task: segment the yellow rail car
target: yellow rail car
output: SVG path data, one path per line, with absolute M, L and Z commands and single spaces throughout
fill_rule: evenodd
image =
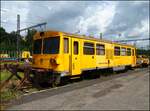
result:
M 32 67 L 36 69 L 45 70 L 47 70 L 47 72 L 51 72 L 56 75 L 59 75 L 60 77 L 64 76 L 68 76 L 70 77 L 80 75 L 84 71 L 90 70 L 111 68 L 114 70 L 123 69 L 126 67 L 133 67 L 136 65 L 136 61 L 135 48 L 134 46 L 116 43 L 109 41 L 94 38 L 90 37 L 72 34 L 63 32 L 51 31 L 48 31 L 44 32 L 38 32 L 34 35 L 33 54 L 33 62 Z

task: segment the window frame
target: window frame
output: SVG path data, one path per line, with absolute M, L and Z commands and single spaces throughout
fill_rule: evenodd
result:
M 42 39 L 37 39 L 33 41 L 33 54 L 41 54 L 42 53 Z M 39 49 L 35 46 L 35 42 L 38 43 L 36 41 L 38 41 L 39 42 L 40 40 L 41 43 Z M 37 51 L 39 52 L 37 53 Z M 36 51 L 36 53 L 35 52 Z M 36 50 L 35 49 L 36 49 Z M 37 49 L 38 49 L 38 50 Z
M 63 52 L 64 54 L 68 54 L 69 52 L 69 38 L 65 37 L 63 39 Z M 64 41 L 67 40 L 67 42 Z M 68 44 L 65 44 L 66 43 Z M 66 46 L 65 47 L 65 45 L 66 45 Z
M 127 48 L 127 56 L 131 56 L 131 48 Z M 130 54 L 129 52 L 130 50 Z
M 96 55 L 105 55 L 105 44 L 96 43 Z M 103 50 L 103 53 L 102 53 Z M 102 46 L 102 47 L 101 46 Z M 102 48 L 103 47 L 103 48 Z
M 127 54 L 127 48 L 125 47 L 121 47 L 120 54 L 122 56 L 126 56 Z M 125 54 L 124 54 L 121 52 L 125 52 Z M 124 50 L 121 49 L 126 49 Z
M 83 46 L 83 55 L 95 55 L 95 43 L 94 42 L 90 42 L 84 41 Z M 93 46 L 88 46 L 89 44 Z M 91 51 L 90 52 L 90 50 L 91 50 Z
M 59 54 L 60 52 L 60 36 L 55 36 L 53 37 L 48 37 L 43 39 L 43 54 Z M 55 39 L 54 38 L 58 39 L 58 46 L 56 47 L 58 47 L 55 53 L 50 52 L 50 50 L 49 48 L 49 52 L 44 52 L 48 50 L 45 49 L 45 39 L 53 39 L 51 38 Z M 51 48 L 52 48 L 52 47 L 51 46 Z
M 135 49 L 132 49 L 132 56 L 135 56 Z
M 78 55 L 79 53 L 79 42 L 78 41 L 74 41 L 73 44 L 73 53 L 74 55 Z M 77 50 L 75 50 L 76 48 L 75 47 L 75 43 L 77 43 L 77 44 L 76 47 L 77 45 Z
M 120 48 L 121 50 L 120 46 L 114 46 L 114 56 L 120 56 L 121 52 L 120 54 Z M 118 48 L 117 50 L 115 49 Z M 118 54 L 118 52 L 119 52 L 119 53 Z

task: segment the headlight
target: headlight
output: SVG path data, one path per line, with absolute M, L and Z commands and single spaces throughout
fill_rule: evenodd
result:
M 57 63 L 55 59 L 53 57 L 52 59 L 51 57 L 50 62 L 52 65 L 57 65 Z

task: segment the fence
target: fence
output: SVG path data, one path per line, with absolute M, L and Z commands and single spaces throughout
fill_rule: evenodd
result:
M 1 50 L 0 52 L 1 58 L 6 57 L 10 58 L 8 57 L 12 58 L 16 58 L 19 57 L 20 59 L 23 51 L 15 51 L 5 50 Z

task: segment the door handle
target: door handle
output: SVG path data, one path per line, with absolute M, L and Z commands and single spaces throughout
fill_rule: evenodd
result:
M 108 65 L 110 62 L 110 60 L 108 60 Z
M 75 57 L 75 60 L 77 60 L 77 57 Z
M 92 59 L 94 59 L 94 56 L 92 56 Z

